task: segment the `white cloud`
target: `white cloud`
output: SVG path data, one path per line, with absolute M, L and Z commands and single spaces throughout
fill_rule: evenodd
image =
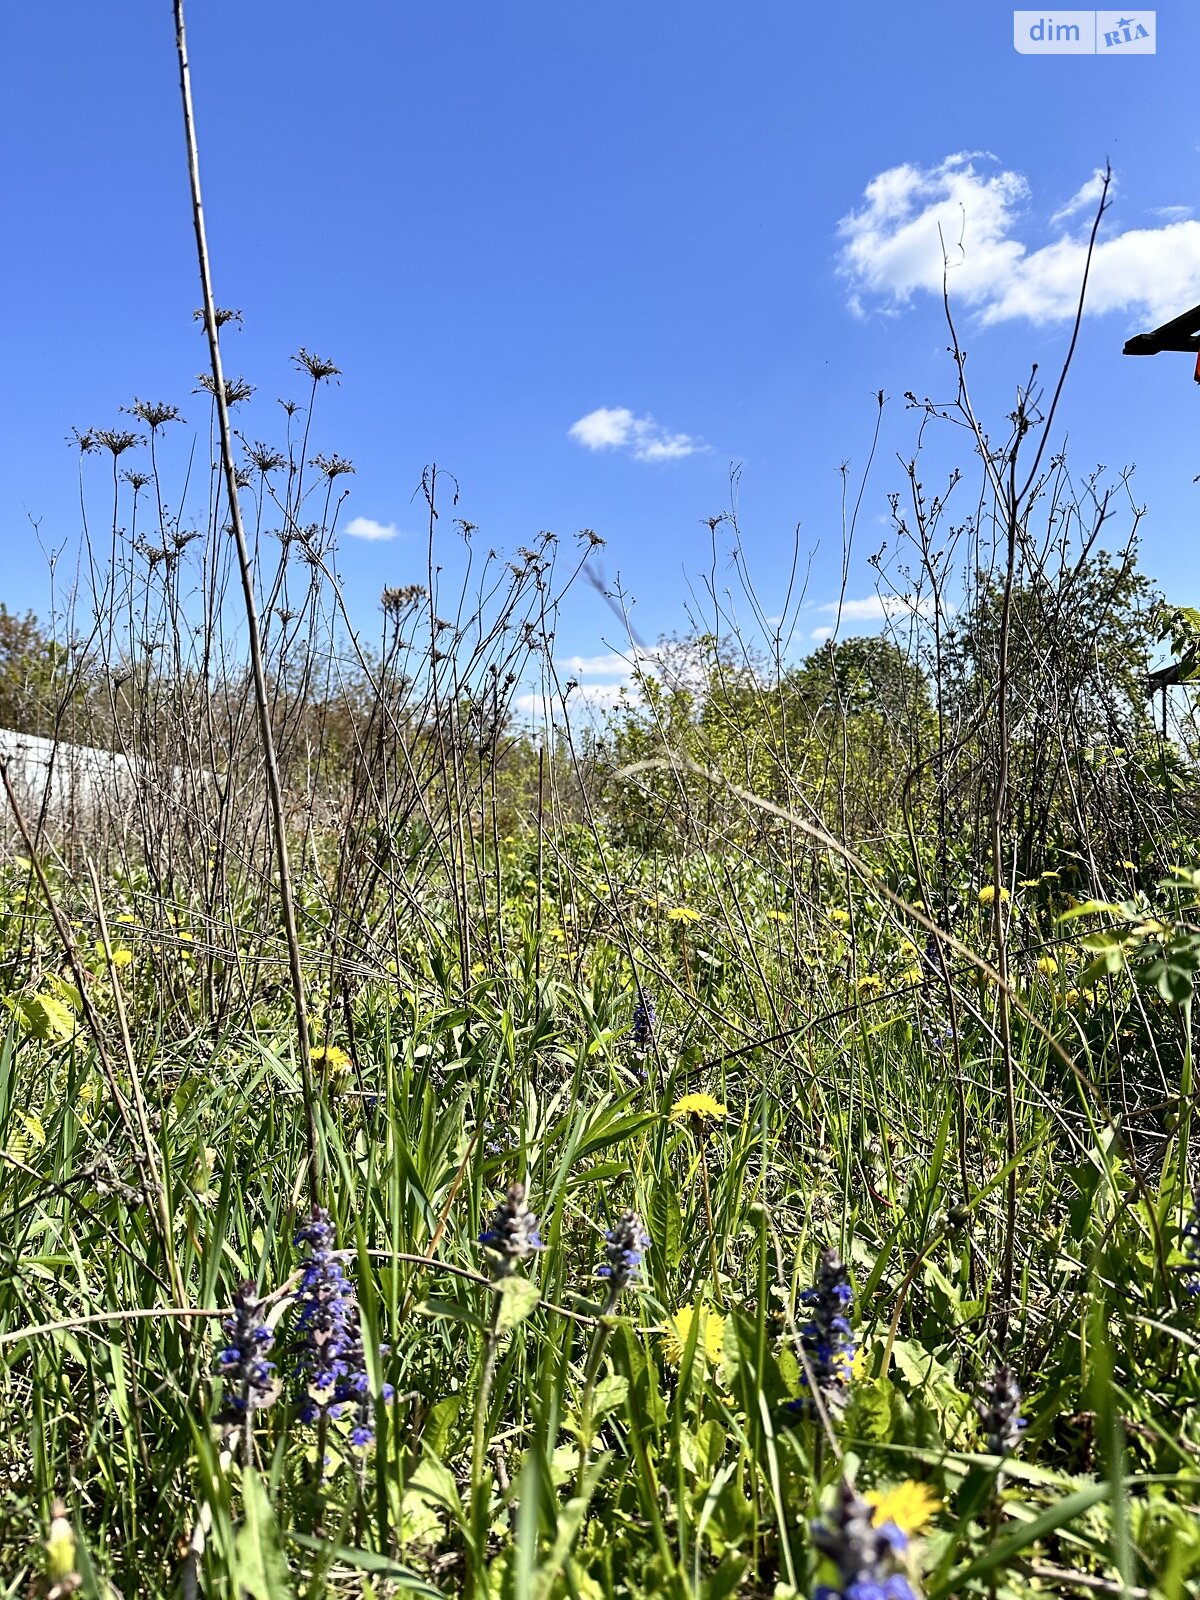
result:
M 566 694 L 568 712 L 600 713 L 621 704 L 638 705 L 641 697 L 630 684 L 604 683 L 600 684 L 578 684 Z M 550 720 L 560 718 L 562 714 L 562 703 L 557 695 L 548 696 L 538 693 L 524 693 L 514 697 L 513 708 L 521 716 Z
M 1178 204 L 1152 208 L 1152 214 L 1160 217 L 1169 222 L 1175 222 L 1191 218 L 1193 214 L 1193 208 L 1187 205 Z
M 557 664 L 560 673 L 579 678 L 628 674 L 631 664 L 621 655 L 613 653 L 604 655 L 590 656 L 575 655 L 558 659 Z
M 1050 217 L 1050 225 L 1054 226 L 1071 218 L 1082 212 L 1087 213 L 1089 221 L 1094 215 L 1104 190 L 1104 171 L 1097 168 L 1092 177 L 1085 181 L 1072 197 Z M 1110 181 L 1109 190 L 1110 197 L 1115 185 Z
M 893 313 L 908 306 L 919 293 L 942 297 L 944 264 L 953 302 L 973 310 L 985 325 L 1019 318 L 1042 324 L 1069 319 L 1075 315 L 1087 246 L 1086 207 L 1099 199 L 1096 178 L 1090 178 L 1066 205 L 1047 220 L 1059 235 L 1042 244 L 1029 243 L 1031 188 L 1021 173 L 1001 169 L 991 156 L 964 151 L 926 169 L 909 163 L 880 173 L 866 186 L 864 206 L 840 219 L 840 272 L 847 284 L 850 307 L 859 316 L 869 308 Z M 1099 239 L 1092 260 L 1086 308 L 1093 314 L 1119 310 L 1153 323 L 1176 314 L 1200 296 L 1200 221 L 1173 218 L 1159 227 L 1132 229 Z M 1082 224 L 1073 235 L 1061 224 L 1077 214 Z
M 812 630 L 809 636 L 813 642 L 821 642 L 833 636 L 835 629 L 830 626 L 822 626 Z
M 385 541 L 395 538 L 400 531 L 395 524 L 384 524 L 372 519 L 360 516 L 356 516 L 347 523 L 343 531 L 347 536 L 370 541 Z
M 817 608 L 821 614 L 837 617 L 841 621 L 881 621 L 901 616 L 930 616 L 934 610 L 931 596 L 919 599 L 907 596 L 877 593 L 863 598 L 851 598 L 824 603 Z
M 602 407 L 584 416 L 574 423 L 568 431 L 571 438 L 591 451 L 612 449 L 627 450 L 637 461 L 652 462 L 681 459 L 707 449 L 699 440 L 685 433 L 673 433 L 663 428 L 649 415 L 638 417 L 627 407 Z
M 654 652 L 633 648 L 628 655 L 614 653 L 592 656 L 573 655 L 563 658 L 556 658 L 556 666 L 561 678 L 617 677 L 627 682 L 636 670 L 655 672 L 657 658 Z

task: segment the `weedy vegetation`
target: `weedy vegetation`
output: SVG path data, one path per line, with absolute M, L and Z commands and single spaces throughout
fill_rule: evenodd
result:
M 338 368 L 302 348 L 295 397 L 260 427 L 250 385 L 220 365 L 235 330 L 215 305 L 198 228 L 209 367 L 187 407 L 134 400 L 122 425 L 77 433 L 85 562 L 46 623 L 0 614 L 0 724 L 56 741 L 51 781 L 8 758 L 0 904 L 0 1567 L 5 1595 L 651 1597 L 903 1600 L 1047 1594 L 1173 1599 L 1200 1591 L 1200 1244 L 1192 1039 L 1199 940 L 1195 729 L 1186 684 L 1151 699 L 1145 676 L 1157 654 L 1195 659 L 1200 615 L 1168 605 L 1136 567 L 1137 507 L 1129 475 L 1076 477 L 1054 443 L 1061 387 L 1026 382 L 994 434 L 976 417 L 953 336 L 948 403 L 909 397 L 915 446 L 892 499 L 882 633 L 795 649 L 805 602 L 795 573 L 778 619 L 766 617 L 733 511 L 712 522 L 733 553 L 741 613 L 713 580 L 682 635 L 650 647 L 626 633 L 636 692 L 606 716 L 587 717 L 554 663 L 559 614 L 598 569 L 595 534 L 486 555 L 445 473 L 425 473 L 428 559 L 383 592 L 376 638 L 353 626 L 336 576 L 336 532 L 352 462 L 319 446 Z M 175 452 L 189 427 L 214 444 L 202 471 Z M 846 551 L 869 483 L 847 484 Z M 80 746 L 123 758 L 79 777 Z

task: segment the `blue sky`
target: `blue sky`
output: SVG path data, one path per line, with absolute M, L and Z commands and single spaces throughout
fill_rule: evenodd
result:
M 839 464 L 864 465 L 880 388 L 890 398 L 851 561 L 848 594 L 869 614 L 875 549 L 915 431 L 902 394 L 950 394 L 933 220 L 959 219 L 953 288 L 980 410 L 999 418 L 1034 359 L 1047 371 L 1063 350 L 1091 178 L 1107 158 L 1117 177 L 1089 316 L 1061 421 L 1076 466 L 1137 464 L 1136 496 L 1146 507 L 1143 565 L 1180 603 L 1200 600 L 1195 558 L 1199 397 L 1188 357 L 1122 358 L 1126 334 L 1200 300 L 1200 133 L 1194 79 L 1200 12 L 1180 2 L 1157 9 L 1157 55 L 1127 59 L 1017 55 L 1011 11 L 993 3 L 841 8 L 704 0 L 513 0 L 295 1 L 191 0 L 189 30 L 217 301 L 243 309 L 245 329 L 226 335 L 226 366 L 259 386 L 243 425 L 258 438 L 279 433 L 274 396 L 300 393 L 287 357 L 302 344 L 338 361 L 343 382 L 322 396 L 313 439 L 356 463 L 344 516 L 396 536 L 341 539 L 339 563 L 356 618 L 373 632 L 380 588 L 424 576 L 423 517 L 413 496 L 428 461 L 455 475 L 480 540 L 511 550 L 544 529 L 602 534 L 605 577 L 621 579 L 644 639 L 685 624 L 685 602 L 712 563 L 706 519 L 728 508 L 730 464 L 741 463 L 739 507 L 747 554 L 766 612 L 781 605 L 796 526 L 811 567 L 801 639 L 827 627 L 841 572 Z M 0 600 L 46 610 L 46 548 L 71 547 L 79 532 L 75 460 L 63 441 L 72 426 L 112 425 L 134 397 L 177 400 L 192 423 L 205 415 L 191 388 L 204 365 L 169 0 L 59 4 L 6 6 L 0 19 L 3 259 L 9 394 L 0 465 Z M 604 656 L 622 638 L 598 597 L 582 591 L 559 628 L 562 658 Z M 717 584 L 735 581 L 718 528 Z

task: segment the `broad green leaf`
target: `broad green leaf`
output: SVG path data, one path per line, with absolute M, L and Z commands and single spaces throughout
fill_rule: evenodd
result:
M 252 1600 L 284 1600 L 292 1595 L 289 1570 L 281 1545 L 273 1511 L 261 1480 L 253 1468 L 245 1468 L 242 1477 L 244 1520 L 236 1539 L 236 1576 L 240 1590 Z
M 515 1275 L 510 1275 L 499 1282 L 494 1288 L 501 1298 L 497 1321 L 497 1329 L 503 1332 L 512 1330 L 527 1318 L 538 1304 L 539 1294 L 537 1286 L 528 1279 Z
M 18 1004 L 26 1029 L 41 1042 L 63 1043 L 73 1038 L 76 1026 L 76 1017 L 68 1006 L 51 994 L 41 993 L 25 997 Z

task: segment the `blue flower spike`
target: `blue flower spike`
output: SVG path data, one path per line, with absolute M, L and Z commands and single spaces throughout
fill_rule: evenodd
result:
M 814 1600 L 915 1600 L 914 1591 L 901 1566 L 909 1545 L 908 1537 L 893 1521 L 875 1524 L 873 1508 L 856 1490 L 849 1478 L 843 1478 L 837 1487 L 833 1509 L 825 1519 L 812 1523 L 812 1536 L 815 1547 L 837 1570 L 837 1583 L 819 1583 L 814 1590 Z

